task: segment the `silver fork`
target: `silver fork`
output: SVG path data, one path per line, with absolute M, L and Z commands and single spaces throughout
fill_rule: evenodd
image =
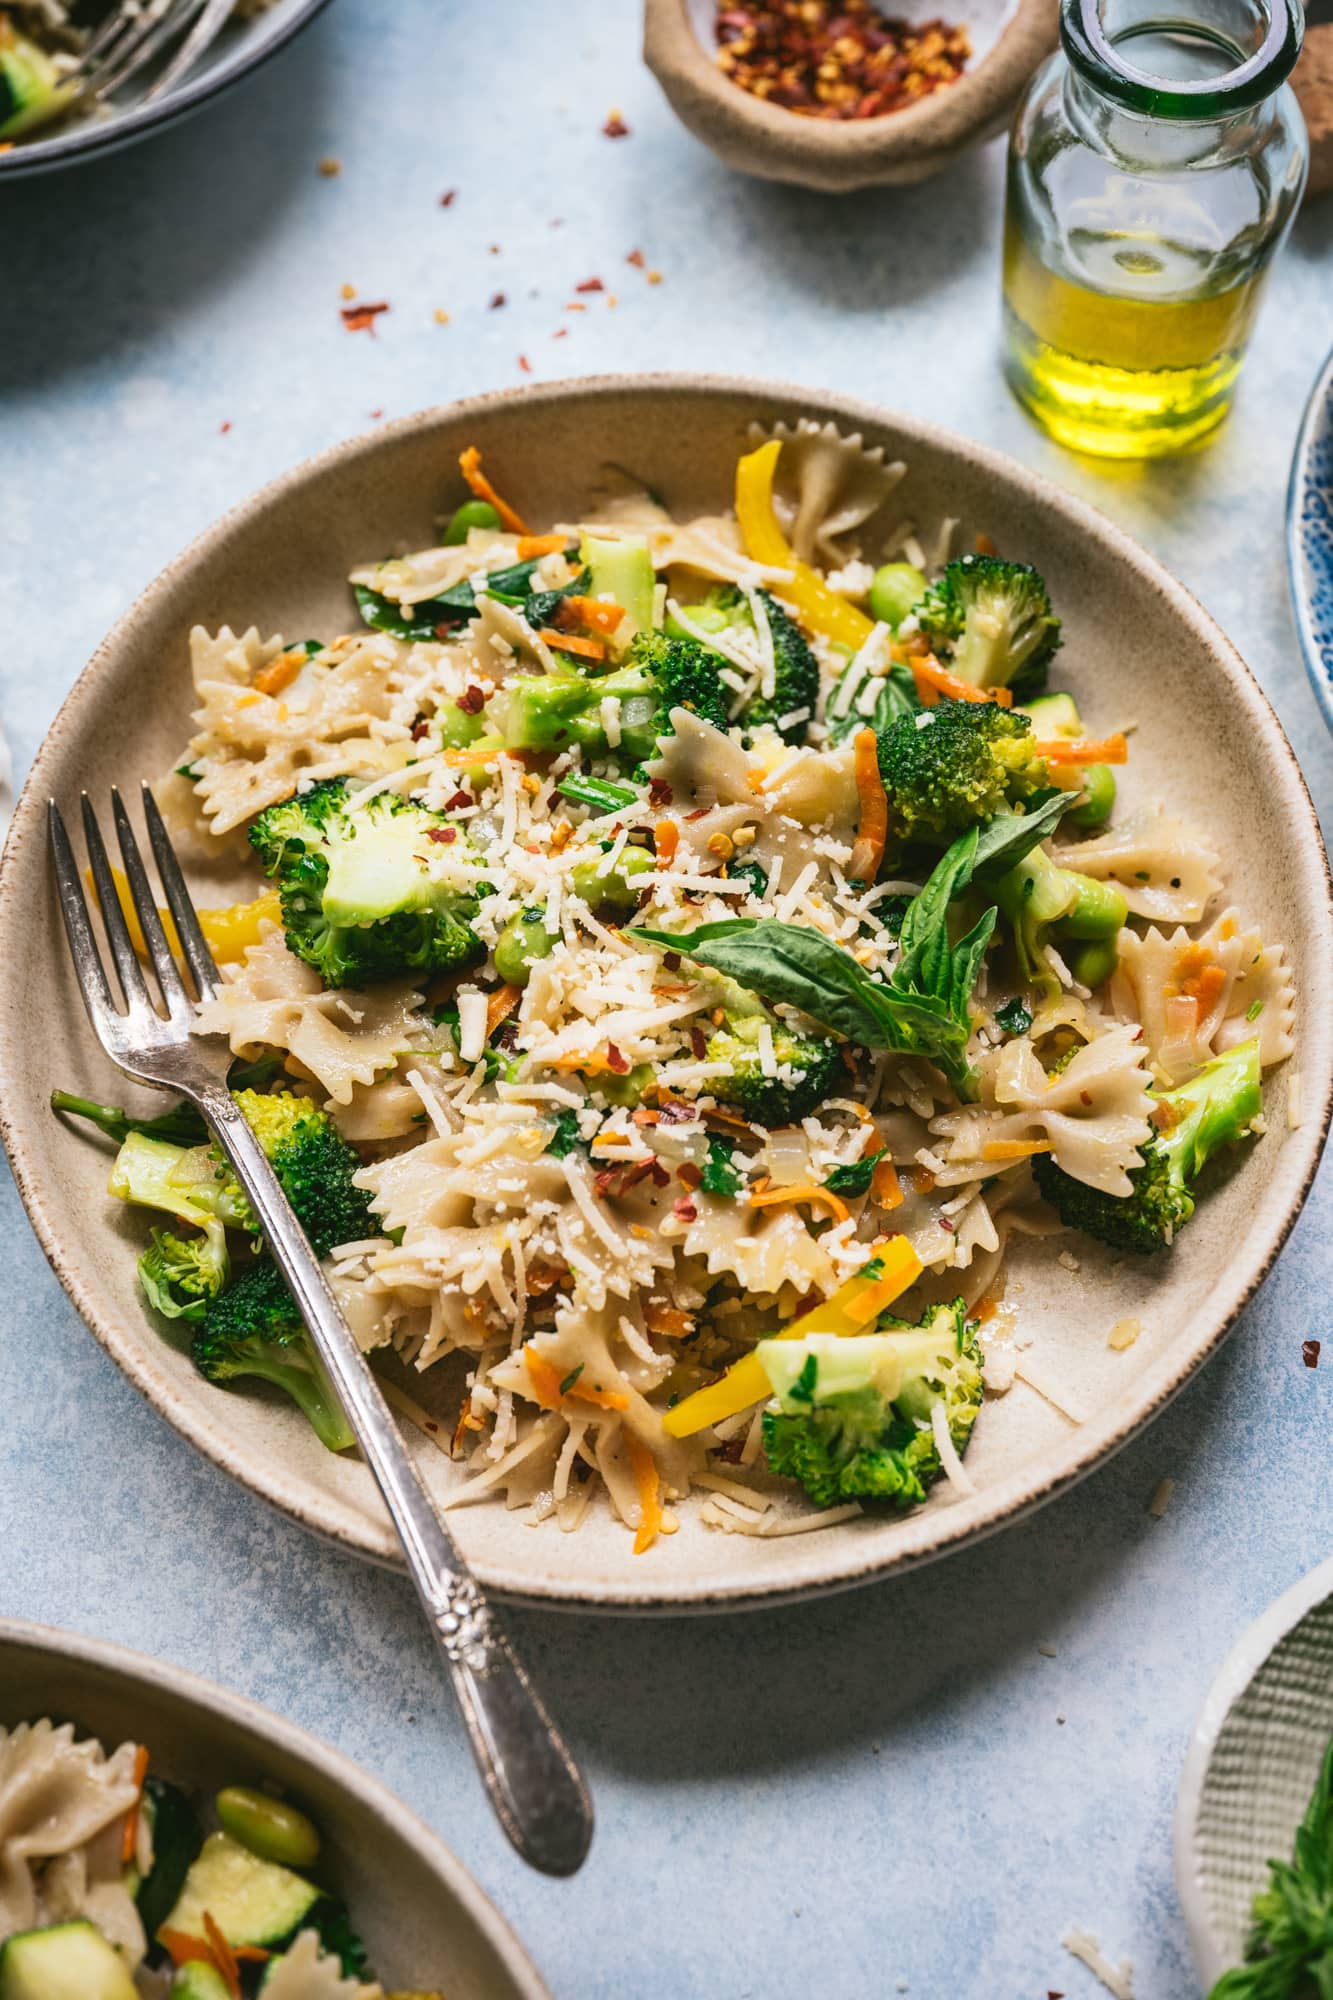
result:
M 172 41 L 189 29 L 185 41 L 142 98 L 147 103 L 167 93 L 216 40 L 234 9 L 234 0 L 119 0 L 91 35 L 70 75 L 77 101 L 110 98 L 163 53 Z
M 161 997 L 161 1009 L 152 997 L 125 923 L 95 813 L 86 792 L 81 800 L 86 844 L 103 923 L 125 1008 L 114 1003 L 66 828 L 54 799 L 49 804 L 49 828 L 62 914 L 82 995 L 95 1032 L 111 1059 L 133 1079 L 168 1088 L 198 1106 L 212 1128 L 261 1223 L 266 1244 L 281 1269 L 395 1524 L 415 1587 L 459 1700 L 476 1761 L 505 1833 L 530 1864 L 552 1875 L 573 1874 L 586 1856 L 592 1834 L 592 1811 L 584 1781 L 416 1472 L 376 1382 L 339 1309 L 321 1268 L 252 1130 L 225 1086 L 230 1052 L 222 1038 L 193 1034 L 194 1007 L 170 950 L 131 823 L 118 791 L 112 790 L 112 810 L 124 868 Z M 215 992 L 220 980 L 163 821 L 146 784 L 142 805 L 157 868 L 192 981 L 201 999 Z

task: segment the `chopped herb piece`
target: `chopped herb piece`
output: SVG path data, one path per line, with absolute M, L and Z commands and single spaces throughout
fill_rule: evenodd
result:
M 1026 1033 L 1032 1024 L 1033 1015 L 1021 997 L 1016 996 L 996 1010 L 995 1018 L 998 1025 L 1008 1033 L 1019 1035 Z
M 562 1397 L 568 1393 L 577 1382 L 584 1370 L 585 1364 L 580 1361 L 573 1369 L 561 1382 L 559 1386 L 559 1392 Z
M 547 1153 L 561 1160 L 575 1150 L 587 1150 L 586 1142 L 580 1136 L 577 1112 L 572 1107 L 565 1107 L 558 1112 L 555 1123 L 555 1130 L 546 1148 Z
M 869 1190 L 876 1166 L 885 1155 L 886 1148 L 880 1148 L 851 1163 L 835 1167 L 822 1185 L 828 1191 L 841 1195 L 860 1196 L 866 1194 Z
M 731 1163 L 732 1148 L 728 1141 L 712 1135 L 708 1139 L 708 1159 L 702 1170 L 701 1187 L 704 1192 L 724 1197 L 734 1197 L 742 1185 L 742 1178 Z

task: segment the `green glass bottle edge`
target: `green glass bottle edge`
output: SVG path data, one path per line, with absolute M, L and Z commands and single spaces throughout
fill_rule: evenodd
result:
M 1190 83 L 1158 78 L 1129 64 L 1106 32 L 1101 19 L 1101 0 L 1062 0 L 1060 29 L 1063 48 L 1073 67 L 1095 90 L 1133 113 L 1187 123 L 1214 120 L 1254 107 L 1272 97 L 1290 75 L 1302 48 L 1305 23 L 1301 0 L 1273 0 L 1268 11 L 1268 27 L 1261 47 L 1224 76 Z M 1163 16 L 1161 28 L 1186 26 L 1184 20 Z

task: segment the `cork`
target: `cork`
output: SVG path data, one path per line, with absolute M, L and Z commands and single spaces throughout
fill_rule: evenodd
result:
M 1308 27 L 1302 53 L 1291 80 L 1301 105 L 1309 133 L 1311 158 L 1307 197 L 1333 191 L 1333 23 Z

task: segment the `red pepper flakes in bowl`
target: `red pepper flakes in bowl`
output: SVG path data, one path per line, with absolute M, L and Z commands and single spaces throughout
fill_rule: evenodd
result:
M 904 107 L 959 79 L 972 52 L 967 30 L 936 18 L 919 24 L 886 17 L 870 0 L 718 0 L 715 25 L 718 65 L 731 81 L 759 98 L 806 117 L 845 120 L 873 119 Z

